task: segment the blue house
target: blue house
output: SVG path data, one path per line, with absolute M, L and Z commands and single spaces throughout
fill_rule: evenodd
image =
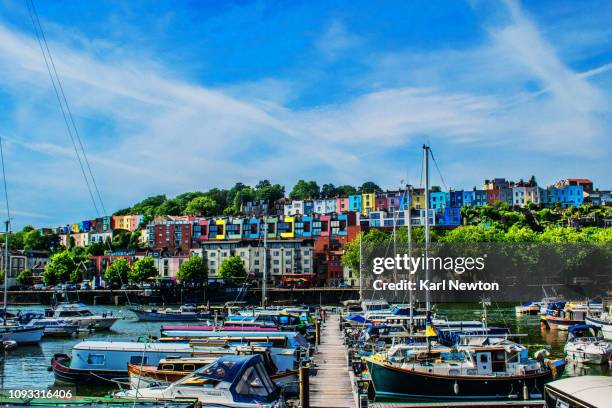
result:
M 353 211 L 360 212 L 362 211 L 362 195 L 360 194 L 356 194 L 354 195 L 350 195 L 348 196 L 349 202 L 349 211 Z
M 462 205 L 467 206 L 473 206 L 474 204 L 474 191 L 470 190 L 468 191 L 462 191 Z
M 447 192 L 430 192 L 429 199 L 430 197 L 430 208 L 437 210 L 450 206 L 450 194 Z
M 473 201 L 472 205 L 475 206 L 485 206 L 487 203 L 487 195 L 486 191 L 482 190 L 474 189 L 473 192 Z
M 303 205 L 303 214 L 308 215 L 312 215 L 314 211 L 314 202 L 311 200 L 304 200 Z
M 450 207 L 456 208 L 460 208 L 463 204 L 463 200 L 464 196 L 463 194 L 463 190 L 460 190 L 456 191 L 451 191 L 449 192 L 450 198 Z
M 460 208 L 451 207 L 447 207 L 442 210 L 436 215 L 437 219 L 437 225 L 442 226 L 460 226 L 461 222 Z

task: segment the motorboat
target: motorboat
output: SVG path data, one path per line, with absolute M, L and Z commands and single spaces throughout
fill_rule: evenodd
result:
M 610 406 L 610 400 L 612 393 L 612 377 L 606 376 L 598 376 L 587 375 L 581 376 L 566 378 L 547 383 L 544 389 L 544 396 L 547 407 L 565 407 L 588 408 L 604 408 Z
M 540 302 L 526 302 L 518 306 L 515 306 L 515 313 L 517 316 L 528 315 L 536 315 L 540 314 L 541 304 Z
M 76 324 L 81 328 L 85 329 L 104 330 L 109 330 L 120 317 L 112 315 L 112 312 L 106 313 L 99 315 L 94 314 L 88 307 L 81 303 L 61 303 L 53 309 L 47 310 L 47 317 L 59 319 L 68 323 Z
M 480 339 L 470 337 L 468 345 L 461 345 L 452 349 L 443 348 L 427 350 L 419 347 L 403 355 L 388 356 L 381 352 L 364 358 L 371 380 L 376 397 L 439 399 L 500 399 L 541 396 L 544 384 L 561 375 L 565 364 L 563 360 L 547 360 L 545 352 L 538 353 L 537 358 L 529 358 L 526 348 L 507 339 L 484 337 Z
M 578 363 L 597 364 L 603 364 L 607 362 L 612 351 L 609 343 L 605 340 L 601 334 L 601 329 L 595 326 L 584 324 L 571 326 L 568 331 L 568 338 L 564 350 L 568 359 Z
M 0 325 L 0 342 L 14 341 L 19 345 L 39 344 L 40 343 L 44 333 L 44 328 L 39 326 L 8 325 Z
M 184 358 L 170 357 L 163 359 L 156 365 L 128 364 L 128 371 L 131 389 L 144 388 L 152 386 L 168 385 L 217 360 L 218 356 L 211 355 L 209 356 L 203 356 Z M 240 346 L 235 349 L 235 355 L 259 355 L 262 357 L 266 370 L 272 379 L 277 385 L 293 391 L 293 393 L 297 393 L 298 369 L 280 371 L 275 365 L 267 348 L 256 346 Z
M 214 362 L 171 384 L 130 390 L 116 393 L 119 398 L 150 399 L 197 398 L 202 406 L 249 408 L 274 408 L 286 406 L 282 397 L 281 388 L 274 383 L 268 374 L 260 355 L 253 355 L 249 356 L 224 356 L 219 358 Z
M 211 316 L 209 312 L 201 311 L 194 305 L 184 305 L 177 308 L 152 308 L 148 309 L 140 308 L 134 308 L 130 309 L 140 321 L 169 322 L 167 321 L 180 322 L 198 321 L 201 320 L 210 319 Z
M 65 322 L 65 321 L 53 318 L 33 318 L 24 326 L 27 327 L 33 326 L 44 327 L 44 336 L 70 337 L 77 333 L 79 326 L 78 324 Z

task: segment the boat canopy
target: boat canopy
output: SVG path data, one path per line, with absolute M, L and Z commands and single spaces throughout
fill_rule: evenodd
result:
M 597 330 L 597 327 L 592 325 L 584 324 L 579 324 L 571 326 L 568 330 L 572 335 L 580 334 L 591 329 L 595 331 Z

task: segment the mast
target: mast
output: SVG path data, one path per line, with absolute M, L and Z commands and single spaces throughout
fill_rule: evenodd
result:
M 363 294 L 363 280 L 362 259 L 362 249 L 363 233 L 362 231 L 359 235 L 359 268 L 360 292 L 359 290 L 360 296 L 360 302 L 363 302 L 364 297 Z
M 429 207 L 429 151 L 429 146 L 423 144 L 425 183 L 425 197 L 424 195 L 425 203 L 425 249 L 424 253 L 425 259 L 425 278 L 428 282 L 430 278 L 430 274 L 428 266 L 428 258 L 430 239 Z M 429 290 L 426 290 L 426 310 L 430 312 L 430 295 Z
M 3 305 L 4 312 L 3 317 L 3 324 L 6 325 L 7 315 L 7 296 L 8 284 L 9 262 L 9 230 L 10 220 L 5 220 L 5 238 L 4 247 L 5 251 L 4 256 L 4 282 Z
M 396 234 L 396 214 L 397 212 L 394 207 L 392 210 L 393 212 L 393 227 L 392 231 L 393 241 L 393 254 L 394 260 L 397 255 Z M 393 278 L 394 282 L 397 282 L 397 263 L 394 263 L 394 271 Z M 397 288 L 395 291 L 395 299 L 397 296 Z M 397 299 L 394 300 L 397 301 Z
M 407 224 L 408 232 L 407 230 L 408 246 L 408 255 L 409 259 L 412 259 L 412 251 L 411 216 L 411 206 L 410 208 L 412 197 L 412 186 L 408 185 L 407 187 L 408 205 L 408 219 Z M 413 291 L 409 289 L 409 305 L 410 321 L 409 328 L 411 337 L 413 333 L 413 319 L 414 315 L 413 308 Z M 412 271 L 409 271 L 409 282 L 412 283 L 412 278 L 413 276 Z
M 268 219 L 264 218 L 264 223 L 263 252 L 264 250 L 263 259 L 263 275 L 262 298 L 262 307 L 266 308 L 267 298 L 267 277 L 268 273 L 267 254 L 267 243 L 268 227 L 267 220 Z

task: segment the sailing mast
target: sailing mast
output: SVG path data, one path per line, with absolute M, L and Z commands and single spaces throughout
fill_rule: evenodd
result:
M 268 273 L 267 250 L 267 245 L 268 225 L 267 220 L 268 219 L 264 218 L 263 239 L 263 275 L 262 298 L 262 307 L 265 308 L 267 301 L 267 277 Z
M 5 231 L 6 231 L 5 235 L 4 250 L 5 248 L 4 255 L 4 282 L 3 305 L 3 325 L 7 325 L 7 296 L 8 284 L 9 262 L 9 232 L 10 220 L 5 220 Z
M 425 201 L 425 249 L 424 253 L 425 261 L 425 278 L 428 282 L 430 278 L 430 274 L 428 266 L 428 257 L 430 242 L 430 234 L 429 211 L 429 153 L 430 147 L 426 145 L 423 145 L 425 182 L 425 193 L 424 197 Z M 429 313 L 430 309 L 430 294 L 429 290 L 426 290 L 426 309 Z
M 407 188 L 407 192 L 408 202 L 407 200 L 408 208 L 407 232 L 408 246 L 408 255 L 409 259 L 412 259 L 412 252 L 411 215 L 412 186 L 408 185 Z M 409 328 L 411 337 L 413 333 L 413 319 L 414 315 L 413 306 L 413 291 L 409 289 L 409 303 L 410 321 Z M 413 275 L 412 271 L 409 271 L 409 279 L 410 285 L 412 282 Z

